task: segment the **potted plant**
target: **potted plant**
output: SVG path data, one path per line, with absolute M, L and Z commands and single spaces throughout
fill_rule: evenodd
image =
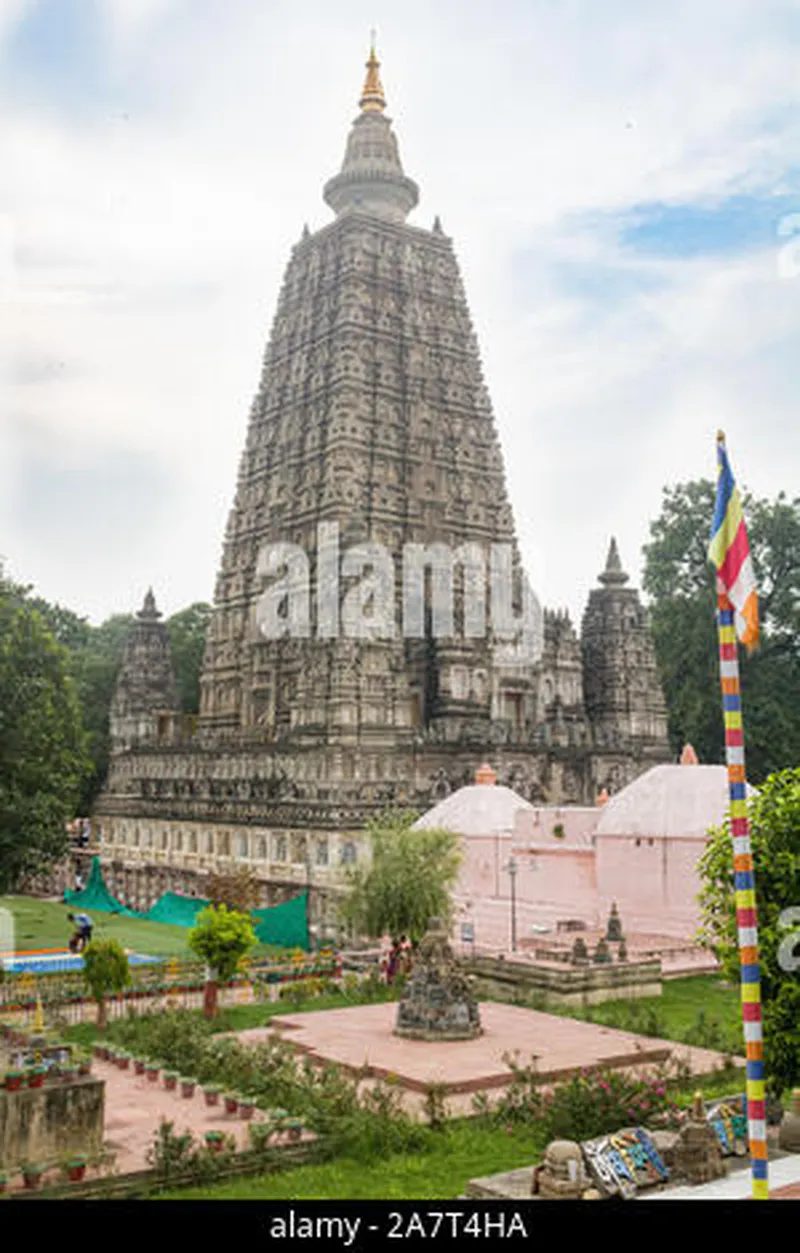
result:
M 24 1162 L 21 1167 L 21 1172 L 23 1177 L 25 1188 L 29 1190 L 34 1190 L 39 1187 L 42 1175 L 45 1173 L 46 1167 L 40 1163 Z
M 5 1087 L 7 1091 L 15 1091 L 22 1088 L 25 1077 L 24 1071 L 17 1069 L 11 1069 L 6 1072 L 5 1077 Z
M 304 1128 L 301 1120 L 297 1119 L 288 1119 L 285 1124 L 285 1128 L 287 1132 L 290 1141 L 298 1141 L 301 1137 Z
M 216 1130 L 210 1130 L 206 1132 L 204 1137 L 206 1145 L 211 1152 L 221 1152 L 224 1141 L 223 1132 Z
M 164 1086 L 166 1090 L 173 1091 L 176 1089 L 177 1083 L 179 1077 L 176 1071 L 167 1070 L 163 1072 Z
M 6 1174 L 0 1171 L 0 1194 L 4 1194 L 7 1190 L 8 1178 Z
M 116 1059 L 116 1063 L 119 1069 L 124 1070 L 130 1069 L 130 1060 L 131 1062 L 130 1054 L 126 1051 L 118 1051 Z
M 30 1088 L 38 1088 L 44 1085 L 46 1070 L 45 1066 L 34 1066 L 27 1071 L 27 1086 Z
M 226 1093 L 224 1097 L 224 1102 L 225 1110 L 227 1114 L 235 1115 L 237 1113 L 239 1101 L 237 1094 L 233 1093 Z
M 87 1053 L 80 1053 L 78 1056 L 78 1072 L 79 1076 L 88 1076 L 91 1072 L 91 1056 Z
M 221 1087 L 217 1085 L 205 1085 L 203 1089 L 204 1092 L 205 1102 L 208 1107 L 217 1106 L 219 1102 L 219 1098 L 221 1091 Z
M 180 1078 L 181 1096 L 185 1099 L 192 1099 L 197 1084 L 197 1080 L 191 1077 L 184 1077 L 186 1076 Z
M 156 1063 L 152 1063 L 148 1062 L 146 1069 L 147 1079 L 153 1083 L 157 1082 L 160 1072 L 160 1066 Z
M 66 1165 L 67 1176 L 70 1182 L 80 1182 L 83 1178 L 86 1170 L 87 1162 L 87 1157 L 81 1153 L 68 1158 Z
M 239 1098 L 238 1107 L 239 1116 L 244 1120 L 251 1120 L 255 1109 L 255 1102 L 252 1098 L 243 1097 Z
M 140 1075 L 144 1075 L 147 1067 L 147 1061 L 142 1058 L 135 1058 L 133 1063 L 135 1074 Z
M 102 1061 L 107 1059 L 108 1049 L 103 1043 L 93 1043 L 93 1051 L 95 1058 Z

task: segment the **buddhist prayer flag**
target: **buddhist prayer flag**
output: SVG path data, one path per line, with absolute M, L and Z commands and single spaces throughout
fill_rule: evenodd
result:
M 755 576 L 739 493 L 729 464 L 723 436 L 719 435 L 717 443 L 718 475 L 716 505 L 709 548 L 709 557 L 717 572 L 720 592 L 724 592 L 733 607 L 737 638 L 750 651 L 756 647 L 759 637 L 758 601 Z
M 760 979 L 755 882 L 748 820 L 743 719 L 736 638 L 750 650 L 758 643 L 759 629 L 756 584 L 740 500 L 727 457 L 723 434 L 717 435 L 718 491 L 708 554 L 717 572 L 717 616 L 721 683 L 729 793 L 729 818 L 732 844 L 737 932 L 739 950 L 742 1018 L 745 1045 L 747 1118 L 753 1199 L 768 1200 L 768 1162 Z

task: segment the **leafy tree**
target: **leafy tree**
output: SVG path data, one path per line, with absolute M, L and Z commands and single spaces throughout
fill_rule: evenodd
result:
M 710 480 L 700 480 L 665 489 L 661 514 L 650 527 L 651 541 L 645 547 L 644 591 L 648 594 L 655 645 L 667 699 L 671 743 L 676 756 L 685 742 L 692 742 L 702 762 L 721 762 L 724 754 L 724 735 L 719 684 L 715 579 L 707 554 L 708 540 L 717 489 Z M 790 502 L 782 493 L 772 502 L 742 496 L 759 592 L 762 633 L 761 647 L 750 656 L 740 657 L 748 774 L 756 782 L 775 771 L 793 766 L 800 758 L 800 725 L 795 712 L 800 705 L 800 499 Z
M 218 981 L 226 981 L 235 974 L 242 960 L 258 944 L 251 919 L 248 915 L 228 908 L 224 904 L 219 906 L 209 906 L 201 911 L 194 927 L 189 933 L 188 942 L 191 951 L 207 964 L 208 972 L 204 1000 L 204 1014 L 207 1019 L 216 1016 L 218 996 Z
M 113 615 L 98 627 L 92 627 L 85 645 L 73 655 L 72 665 L 76 678 L 83 721 L 87 733 L 92 765 L 92 770 L 81 796 L 82 813 L 88 813 L 105 780 L 108 768 L 109 752 L 109 722 L 110 706 L 126 640 L 135 620 L 131 614 Z
M 395 936 L 406 935 L 415 945 L 425 933 L 431 917 L 439 917 L 447 921 L 452 917 L 451 891 L 457 877 L 461 856 L 459 835 L 443 830 L 413 830 L 412 825 L 418 816 L 414 813 L 391 811 L 380 816 L 367 828 L 372 854 L 371 865 L 352 867 L 348 873 L 349 889 L 340 907 L 342 920 L 360 933 L 375 938 L 388 934 Z
M 800 767 L 769 776 L 749 805 L 750 828 L 757 901 L 766 1069 L 771 1088 L 778 1093 L 800 1080 L 800 886 Z M 733 854 L 730 826 L 726 825 L 713 830 L 699 866 L 704 885 L 700 897 L 702 913 L 701 937 L 716 955 L 726 976 L 734 981 L 740 975 L 735 906 Z
M 201 602 L 197 602 L 175 614 L 167 620 L 172 655 L 181 701 L 181 708 L 184 713 L 195 714 L 199 712 L 200 694 L 200 676 L 207 632 L 213 611 L 212 605 Z
M 109 996 L 118 994 L 131 984 L 131 973 L 127 955 L 119 941 L 112 939 L 90 941 L 83 954 L 83 977 L 98 1008 L 97 1025 L 99 1030 L 105 1030 L 107 1023 L 107 1010 L 106 1001 Z
M 34 874 L 60 859 L 67 850 L 66 822 L 74 816 L 79 792 L 89 768 L 78 702 L 66 651 L 53 637 L 40 613 L 26 601 L 26 591 L 5 580 L 0 568 L 0 893 L 11 890 L 25 875 Z

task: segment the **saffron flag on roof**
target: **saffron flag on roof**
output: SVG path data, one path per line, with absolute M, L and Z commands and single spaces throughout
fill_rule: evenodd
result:
M 760 630 L 756 581 L 739 493 L 729 464 L 723 436 L 720 432 L 717 438 L 718 477 L 716 503 L 709 548 L 709 557 L 717 572 L 718 590 L 726 596 L 734 611 L 737 638 L 751 652 L 758 644 Z

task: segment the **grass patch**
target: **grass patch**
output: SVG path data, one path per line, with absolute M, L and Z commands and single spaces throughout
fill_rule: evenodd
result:
M 657 1037 L 699 1047 L 738 1054 L 744 1051 L 739 989 L 726 983 L 716 976 L 691 976 L 664 982 L 661 997 L 606 1002 L 580 1010 L 566 1009 L 552 1009 L 548 1011 L 648 1036 Z
M 161 1194 L 161 1199 L 268 1200 L 446 1200 L 462 1195 L 468 1179 L 523 1167 L 533 1163 L 545 1148 L 531 1128 L 498 1128 L 483 1120 L 457 1120 L 431 1136 L 431 1147 L 427 1152 L 392 1155 L 371 1163 L 343 1158 L 321 1164 L 304 1166 L 285 1171 Z
M 66 915 L 77 910 L 76 906 L 24 896 L 0 896 L 0 907 L 10 911 L 14 920 L 14 946 L 19 951 L 66 949 L 74 930 Z M 115 939 L 126 949 L 155 957 L 176 958 L 197 962 L 197 957 L 188 948 L 189 928 L 143 920 L 91 910 L 95 939 Z M 253 957 L 271 956 L 278 960 L 288 960 L 291 951 L 261 944 L 253 952 Z
M 74 929 L 66 916 L 76 908 L 56 902 L 21 896 L 0 897 L 0 907 L 11 911 L 14 921 L 14 942 L 16 950 L 66 949 Z M 176 957 L 195 960 L 187 946 L 188 930 L 179 926 L 149 922 L 111 914 L 91 911 L 95 939 L 115 939 L 132 951 L 159 957 Z

